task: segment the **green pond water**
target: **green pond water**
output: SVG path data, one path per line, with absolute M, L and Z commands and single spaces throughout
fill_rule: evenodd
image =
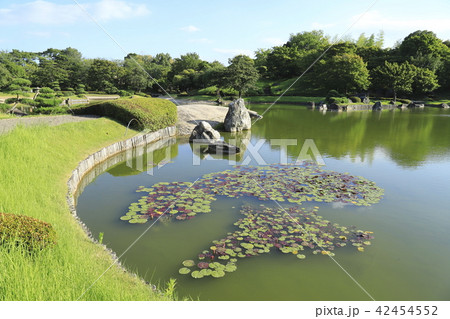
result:
M 450 184 L 450 111 L 435 109 L 373 112 L 323 113 L 292 105 L 276 105 L 250 131 L 236 136 L 224 134 L 226 140 L 236 137 L 244 152 L 235 159 L 238 164 L 260 165 L 262 159 L 267 163 L 278 163 L 284 159 L 293 162 L 297 159 L 305 140 L 312 139 L 325 163 L 324 169 L 365 177 L 384 189 L 385 193 L 380 202 L 368 207 L 347 206 L 336 203 L 318 203 L 318 214 L 331 222 L 343 225 L 355 225 L 358 229 L 374 231 L 374 238 L 364 252 L 359 252 L 353 247 L 336 248 L 335 262 L 327 256 L 308 254 L 304 261 L 274 249 L 268 254 L 238 260 L 238 270 L 218 279 L 212 277 L 197 279 L 177 273 L 183 260 L 193 259 L 216 240 L 235 230 L 233 223 L 243 216 L 238 212 L 243 204 L 258 205 L 262 203 L 250 198 L 220 198 L 212 203 L 212 212 L 186 221 L 170 221 L 162 219 L 153 225 L 121 259 L 122 263 L 152 283 L 163 284 L 171 278 L 176 278 L 178 297 L 205 300 L 371 300 L 355 280 L 376 300 L 450 300 Z M 131 224 L 118 219 L 126 213 L 130 204 L 137 201 L 145 194 L 135 192 L 140 185 L 149 187 L 159 182 L 193 181 L 205 174 L 230 169 L 234 163 L 227 159 L 206 157 L 194 151 L 186 139 L 179 139 L 174 143 L 144 157 L 141 165 L 139 156 L 132 161 L 118 163 L 99 176 L 84 189 L 77 202 L 78 215 L 96 237 L 100 231 L 104 233 L 104 243 L 120 255 L 153 223 Z M 273 139 L 293 139 L 298 141 L 298 146 L 287 146 L 287 152 L 269 141 Z M 252 109 L 262 112 L 268 105 L 251 105 Z M 254 147 L 242 145 L 242 138 L 248 138 Z M 252 155 L 258 150 L 259 158 Z M 146 172 L 153 167 L 151 174 Z

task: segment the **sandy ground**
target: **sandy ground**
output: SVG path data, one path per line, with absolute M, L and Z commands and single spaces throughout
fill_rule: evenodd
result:
M 95 119 L 99 117 L 93 116 L 83 116 L 61 115 L 55 116 L 30 117 L 24 117 L 0 120 L 0 134 L 3 134 L 12 130 L 18 125 L 30 126 L 43 124 L 51 126 L 55 126 L 71 122 L 77 122 Z
M 224 121 L 226 114 L 228 110 L 228 107 L 211 105 L 205 104 L 188 104 L 186 105 L 178 105 L 178 120 L 177 127 L 178 135 L 190 135 L 195 126 L 201 121 L 206 121 L 210 123 L 213 127 Z
M 201 121 L 208 121 L 213 127 L 223 122 L 229 107 L 218 106 L 205 104 L 188 104 L 177 106 L 178 112 L 178 120 L 177 125 L 178 135 L 190 135 L 195 126 Z M 53 126 L 55 126 L 71 122 L 78 122 L 98 118 L 93 116 L 82 116 L 60 115 L 58 116 L 26 117 L 0 120 L 0 134 L 8 132 L 18 125 L 30 126 L 42 124 Z

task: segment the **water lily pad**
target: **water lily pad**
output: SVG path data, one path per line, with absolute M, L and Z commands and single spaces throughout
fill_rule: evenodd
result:
M 188 268 L 183 267 L 185 268 L 180 268 L 179 271 L 180 274 L 186 274 L 190 273 L 191 270 Z
M 183 266 L 187 267 L 191 267 L 195 265 L 195 262 L 192 260 L 186 260 L 182 262 Z
M 204 275 L 199 272 L 201 271 L 196 271 L 198 270 L 194 271 L 191 274 L 192 277 L 196 279 L 199 279 L 204 277 Z

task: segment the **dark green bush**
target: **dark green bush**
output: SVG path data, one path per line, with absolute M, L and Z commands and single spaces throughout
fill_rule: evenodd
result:
M 17 102 L 19 100 L 16 98 L 7 98 L 6 100 L 5 98 L 5 103 L 8 104 L 12 104 Z
M 34 115 L 35 114 L 43 114 L 47 115 L 52 114 L 66 114 L 70 112 L 68 108 L 66 107 L 40 107 L 33 110 Z
M 342 97 L 331 97 L 327 99 L 327 102 L 331 104 L 331 103 L 342 104 L 348 104 L 348 98 Z
M 58 106 L 62 103 L 62 99 L 50 98 L 52 99 L 43 98 L 39 95 L 35 100 L 37 104 L 37 106 L 42 107 L 54 107 Z
M 55 94 L 53 93 L 40 93 L 38 96 L 39 98 L 50 99 L 54 98 L 55 96 Z
M 327 94 L 326 97 L 327 99 L 333 97 L 343 97 L 338 91 L 334 90 L 330 90 Z
M 21 100 L 20 98 L 20 103 L 23 104 L 31 106 L 36 106 L 37 104 L 35 100 L 26 98 L 22 98 Z
M 133 93 L 125 90 L 119 90 L 118 93 L 118 95 L 122 97 L 133 96 Z
M 121 99 L 99 103 L 84 105 L 73 108 L 74 114 L 84 114 L 104 116 L 114 119 L 125 125 L 126 125 L 134 118 L 138 120 L 131 123 L 131 126 L 136 129 L 148 129 L 152 131 L 175 125 L 177 118 L 177 109 L 174 103 L 167 100 L 155 98 L 139 98 L 125 99 Z
M 361 98 L 354 96 L 349 97 L 349 99 L 354 103 L 360 103 L 362 102 Z
M 48 87 L 44 87 L 39 90 L 40 94 L 47 94 L 51 93 L 54 94 L 55 92 L 54 90 Z
M 0 243 L 12 243 L 25 246 L 30 250 L 42 249 L 49 246 L 56 244 L 56 233 L 51 224 L 42 221 L 28 216 L 11 214 L 0 213 Z

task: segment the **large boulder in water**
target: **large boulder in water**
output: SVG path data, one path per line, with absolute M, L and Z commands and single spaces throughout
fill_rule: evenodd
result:
M 224 121 L 224 130 L 228 132 L 236 132 L 244 130 L 248 130 L 251 129 L 251 119 L 247 109 L 246 108 L 243 99 L 238 99 L 229 104 L 229 109 Z
M 189 141 L 191 142 L 194 140 L 206 140 L 215 141 L 220 140 L 221 137 L 219 132 L 212 128 L 212 127 L 209 123 L 205 121 L 201 121 L 193 130 L 190 136 Z

